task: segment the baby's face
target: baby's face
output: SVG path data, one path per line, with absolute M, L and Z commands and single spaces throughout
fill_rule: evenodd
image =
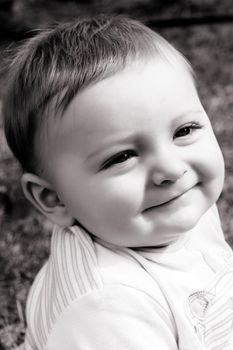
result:
M 167 244 L 175 241 L 197 224 L 200 218 L 218 199 L 223 186 L 224 170 L 223 158 L 208 118 L 200 102 L 190 74 L 183 68 L 175 68 L 159 59 L 150 62 L 133 64 L 124 70 L 89 87 L 75 97 L 61 119 L 54 120 L 49 129 L 49 140 L 47 144 L 44 161 L 49 164 L 48 173 L 60 198 L 74 218 L 80 222 L 87 230 L 107 242 L 123 246 L 150 246 Z

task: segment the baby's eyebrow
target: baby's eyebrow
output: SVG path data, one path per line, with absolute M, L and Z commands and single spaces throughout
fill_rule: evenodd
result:
M 205 113 L 205 112 L 203 108 L 199 108 L 199 109 L 190 110 L 186 111 L 178 116 L 178 118 L 180 118 L 190 115 L 194 114 L 192 115 L 203 115 L 203 113 Z
M 172 119 L 172 124 L 181 123 L 187 121 L 188 117 L 189 119 L 193 117 L 194 118 L 200 116 L 200 117 L 207 114 L 206 113 L 204 109 L 202 108 L 198 109 L 190 110 L 185 111 L 182 113 L 176 116 Z
M 87 160 L 89 160 L 97 156 L 102 152 L 111 147 L 118 145 L 131 144 L 129 143 L 135 142 L 135 139 L 137 139 L 138 135 L 136 135 L 132 133 L 133 134 L 129 134 L 126 136 L 121 136 L 115 137 L 115 139 L 114 140 L 112 136 L 110 140 L 105 142 L 98 147 L 92 152 L 87 155 Z

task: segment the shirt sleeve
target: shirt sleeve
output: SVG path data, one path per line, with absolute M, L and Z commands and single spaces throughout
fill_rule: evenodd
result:
M 46 350 L 120 350 L 178 350 L 174 323 L 168 311 L 148 295 L 144 292 L 132 288 L 127 286 L 117 285 L 112 285 L 85 295 L 73 302 L 63 313 L 57 321 L 51 332 L 46 346 Z

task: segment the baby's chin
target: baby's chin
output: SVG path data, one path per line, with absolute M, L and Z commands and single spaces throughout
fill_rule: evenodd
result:
M 123 248 L 130 248 L 134 249 L 147 248 L 164 248 L 183 240 L 192 230 L 191 228 L 190 230 L 186 231 L 187 230 L 180 232 L 173 232 L 169 234 L 164 234 L 159 237 L 158 233 L 157 235 L 153 234 L 152 236 L 147 236 L 147 238 L 143 237 L 138 237 L 133 240 L 134 239 L 122 240 L 109 240 L 108 242 L 104 241 L 108 244 L 116 246 Z M 103 240 L 102 241 L 104 244 Z
M 199 216 L 194 220 L 187 220 L 181 224 L 174 225 L 173 227 L 167 227 L 162 230 L 162 228 L 158 229 L 158 228 L 151 234 L 147 236 L 147 238 L 142 240 L 138 239 L 138 241 L 130 242 L 127 246 L 131 248 L 148 248 L 152 247 L 157 248 L 165 248 L 178 243 L 185 241 L 197 230 L 199 230 L 203 220 L 199 220 L 204 216 Z
M 131 248 L 135 248 L 137 249 L 144 248 L 146 249 L 155 248 L 159 249 L 166 248 L 179 242 L 179 241 L 183 241 L 185 237 L 187 237 L 190 231 L 188 232 L 186 232 L 175 235 L 175 233 L 171 238 L 171 236 L 158 240 L 154 240 L 150 242 L 147 241 L 147 242 L 135 244 L 130 244 L 126 247 Z

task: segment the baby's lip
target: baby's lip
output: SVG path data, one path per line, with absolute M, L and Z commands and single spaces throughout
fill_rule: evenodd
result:
M 188 189 L 183 191 L 176 195 L 174 195 L 170 198 L 166 199 L 166 200 L 159 203 L 146 208 L 141 212 L 144 213 L 150 210 L 161 207 L 170 203 L 174 201 L 189 191 L 194 187 L 196 186 L 194 186 Z

